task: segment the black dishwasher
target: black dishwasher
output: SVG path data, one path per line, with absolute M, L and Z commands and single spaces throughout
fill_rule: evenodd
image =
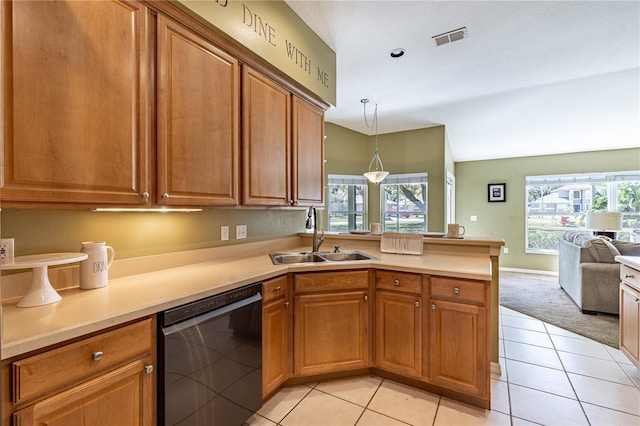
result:
M 160 371 L 158 377 L 158 425 L 203 426 L 241 426 L 262 404 L 262 309 L 261 282 L 250 285 L 168 310 L 159 314 L 158 353 L 158 363 Z

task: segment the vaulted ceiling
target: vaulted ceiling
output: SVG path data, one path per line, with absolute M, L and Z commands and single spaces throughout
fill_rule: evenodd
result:
M 337 53 L 337 105 L 326 112 L 326 121 L 366 134 L 372 134 L 365 126 L 361 98 L 370 98 L 369 114 L 378 103 L 378 130 L 380 134 L 445 125 L 455 161 L 465 161 L 623 148 L 640 146 L 640 1 L 421 1 L 312 1 L 286 0 L 287 4 Z M 467 38 L 437 47 L 432 37 L 462 27 L 466 28 Z M 404 57 L 392 59 L 388 53 L 397 48 L 406 49 Z

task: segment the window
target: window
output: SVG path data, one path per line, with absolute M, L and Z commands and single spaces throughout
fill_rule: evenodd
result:
M 367 179 L 363 176 L 339 175 L 329 175 L 328 178 L 328 231 L 339 232 L 347 232 L 351 230 L 362 230 L 366 229 L 367 217 L 366 219 L 367 191 Z
M 606 210 L 623 212 L 623 229 L 617 233 L 617 239 L 630 240 L 631 232 L 635 229 L 640 229 L 640 171 L 619 172 L 541 176 L 526 176 L 527 215 L 526 220 L 527 253 L 557 253 L 559 239 L 566 230 L 589 231 L 585 227 L 586 210 Z
M 418 174 L 411 174 L 391 175 L 386 178 L 380 186 L 381 194 L 381 209 L 384 215 L 384 230 L 387 232 L 400 232 L 423 233 L 427 232 L 427 173 L 420 173 Z

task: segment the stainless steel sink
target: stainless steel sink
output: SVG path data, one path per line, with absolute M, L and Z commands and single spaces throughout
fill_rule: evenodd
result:
M 369 260 L 373 257 L 357 251 L 352 251 L 350 252 L 341 252 L 325 253 L 321 254 L 321 258 L 322 257 L 329 261 L 344 261 L 365 260 Z
M 316 254 L 310 253 L 272 253 L 270 255 L 271 259 L 274 264 L 294 264 L 305 263 L 322 262 L 327 261 Z
M 285 264 L 298 264 L 324 262 L 339 262 L 365 260 L 373 260 L 377 258 L 358 251 L 346 251 L 342 252 L 329 252 L 307 253 L 271 253 L 269 255 L 274 265 Z

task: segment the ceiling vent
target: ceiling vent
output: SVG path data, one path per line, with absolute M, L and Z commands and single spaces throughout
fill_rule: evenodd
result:
M 432 37 L 436 45 L 439 46 L 461 40 L 467 37 L 467 31 L 466 27 L 462 27 L 442 34 L 437 35 Z

